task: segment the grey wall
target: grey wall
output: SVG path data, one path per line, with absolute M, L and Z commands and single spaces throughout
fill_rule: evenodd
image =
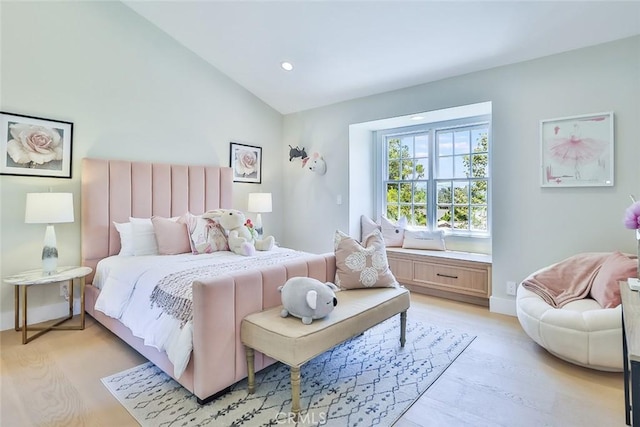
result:
M 640 197 L 640 142 L 640 36 L 610 43 L 458 77 L 285 116 L 283 142 L 323 153 L 327 162 L 327 174 L 321 177 L 301 172 L 297 164 L 284 164 L 285 205 L 305 207 L 289 218 L 283 241 L 313 252 L 330 251 L 334 229 L 349 230 L 350 218 L 360 214 L 349 200 L 349 178 L 351 174 L 370 174 L 366 168 L 349 168 L 349 124 L 487 101 L 491 101 L 493 110 L 493 181 L 492 192 L 493 226 L 493 295 L 490 306 L 493 311 L 514 313 L 513 298 L 505 294 L 505 281 L 520 281 L 531 271 L 581 251 L 635 251 L 633 234 L 622 226 L 621 219 L 632 192 Z M 539 184 L 540 153 L 538 132 L 539 120 L 608 111 L 615 112 L 615 187 L 541 188 Z M 343 195 L 343 205 L 336 205 L 336 195 Z M 368 187 L 350 191 L 371 191 Z
M 72 180 L 31 177 L 0 176 L 1 205 L 0 210 L 0 276 L 4 277 L 30 268 L 39 268 L 44 225 L 24 224 L 25 193 L 49 190 L 74 192 L 76 223 L 56 225 L 61 265 L 77 265 L 80 261 L 80 159 L 84 157 L 115 158 L 161 162 L 229 165 L 229 141 L 243 142 L 263 147 L 263 185 L 234 183 L 234 206 L 246 211 L 247 193 L 251 191 L 272 191 L 274 198 L 274 212 L 282 212 L 281 146 L 282 116 L 119 2 L 1 2 L 1 110 L 9 112 L 74 122 Z M 59 297 L 56 285 L 31 290 L 29 296 L 30 320 L 39 321 L 64 315 L 64 301 Z M 13 327 L 13 292 L 8 285 L 0 287 L 0 329 Z M 271 214 L 263 214 L 265 231 L 277 236 L 281 235 L 280 218 Z
M 263 146 L 263 185 L 234 184 L 234 207 L 245 210 L 248 191 L 271 191 L 274 195 L 274 213 L 262 215 L 266 229 L 285 245 L 314 252 L 331 251 L 334 229 L 349 230 L 350 218 L 359 214 L 357 201 L 349 192 L 371 192 L 371 188 L 349 188 L 349 175 L 370 174 L 369 157 L 358 167 L 349 168 L 349 124 L 486 101 L 493 102 L 493 287 L 492 310 L 506 312 L 512 310 L 514 300 L 503 291 L 506 280 L 520 280 L 534 269 L 580 251 L 634 250 L 633 234 L 623 228 L 620 220 L 630 192 L 640 196 L 640 143 L 640 37 L 633 38 L 303 112 L 283 117 L 120 3 L 113 2 L 4 2 L 0 4 L 1 44 L 0 108 L 4 111 L 74 122 L 73 180 L 0 176 L 0 276 L 4 277 L 31 268 L 38 268 L 44 226 L 23 224 L 25 193 L 48 190 L 73 192 L 79 219 L 80 158 L 87 156 L 163 162 L 228 164 L 229 140 Z M 580 188 L 544 189 L 539 186 L 538 120 L 614 110 L 616 139 L 616 185 L 611 188 Z M 55 288 L 34 289 L 30 295 L 30 317 L 35 321 L 64 315 L 64 304 Z M 80 227 L 78 222 L 56 226 L 61 264 L 77 264 L 80 260 Z M 327 174 L 321 177 L 302 169 L 299 161 L 288 162 L 288 144 L 304 146 L 309 153 L 320 152 L 327 162 Z M 0 329 L 13 327 L 12 290 L 6 285 L 0 288 Z

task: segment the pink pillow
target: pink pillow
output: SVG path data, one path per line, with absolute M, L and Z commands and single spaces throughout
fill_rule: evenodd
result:
M 594 299 L 604 308 L 611 308 L 616 307 L 621 304 L 620 290 L 618 282 L 632 277 L 636 277 L 638 260 L 635 258 L 630 258 L 619 252 L 615 252 L 607 257 L 602 265 L 595 278 L 589 295 Z
M 155 216 L 151 218 L 158 247 L 158 253 L 161 255 L 171 255 L 191 252 L 191 248 L 187 226 L 181 219 L 176 221 L 166 218 Z
M 363 246 L 357 240 L 350 237 L 340 231 L 336 231 L 334 243 L 336 262 L 336 276 L 335 281 L 336 285 L 343 289 L 350 289 L 380 287 L 397 287 L 397 282 L 388 265 L 384 241 L 380 230 L 376 230 L 367 236 Z
M 361 215 L 361 241 L 364 241 L 367 236 L 376 230 L 381 230 L 381 226 L 374 221 L 370 218 L 365 215 Z

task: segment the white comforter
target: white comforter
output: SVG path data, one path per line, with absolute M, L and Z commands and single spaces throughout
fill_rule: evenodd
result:
M 179 320 L 167 314 L 157 305 L 150 304 L 150 296 L 159 280 L 171 273 L 196 267 L 245 260 L 247 258 L 226 251 L 209 254 L 193 255 L 189 254 L 156 256 L 142 256 L 128 257 L 114 256 L 104 259 L 98 264 L 93 284 L 102 290 L 96 302 L 95 309 L 111 317 L 118 319 L 132 331 L 133 335 L 143 339 L 145 344 L 166 352 L 169 359 L 173 364 L 175 377 L 179 378 L 185 370 L 189 360 L 193 345 L 192 336 L 192 320 L 182 326 Z M 295 253 L 289 249 L 275 248 L 267 252 L 258 252 L 254 258 L 260 258 L 262 262 L 276 253 L 289 252 Z

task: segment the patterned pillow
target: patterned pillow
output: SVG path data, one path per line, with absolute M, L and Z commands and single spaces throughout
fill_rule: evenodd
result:
M 187 213 L 184 218 L 189 231 L 192 254 L 212 253 L 218 251 L 229 251 L 228 241 L 225 231 L 219 223 L 212 219 L 194 215 Z
M 335 281 L 336 285 L 343 289 L 350 289 L 380 287 L 397 287 L 397 281 L 389 269 L 383 237 L 378 229 L 366 237 L 364 245 L 340 231 L 335 231 L 334 246 L 337 268 Z

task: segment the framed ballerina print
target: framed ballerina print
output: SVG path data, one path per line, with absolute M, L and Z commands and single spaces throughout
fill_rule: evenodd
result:
M 614 186 L 614 139 L 613 112 L 600 113 L 545 120 L 540 120 L 541 170 L 541 187 L 567 187 Z

